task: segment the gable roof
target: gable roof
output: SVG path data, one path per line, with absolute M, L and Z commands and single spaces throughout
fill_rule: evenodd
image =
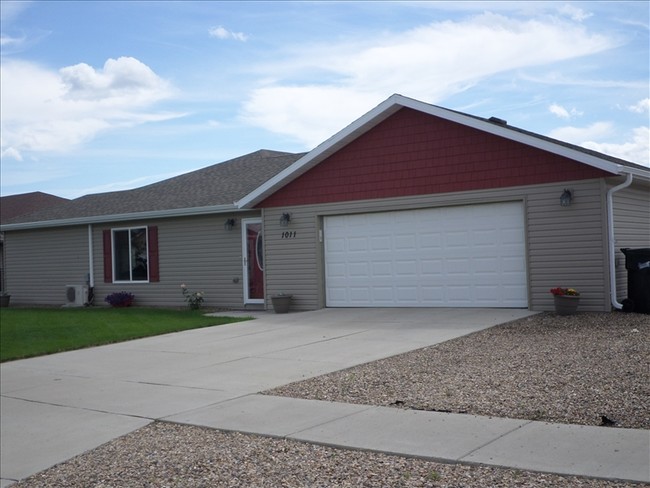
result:
M 256 189 L 237 202 L 238 208 L 251 208 L 309 170 L 401 109 L 408 108 L 483 131 L 580 162 L 615 175 L 630 173 L 650 179 L 650 169 L 627 161 L 511 126 L 502 120 L 494 118 L 487 119 L 425 103 L 398 94 L 394 94 L 376 107 L 324 142 Z
M 260 150 L 255 152 L 201 169 L 142 187 L 130 190 L 86 195 L 63 204 L 18 217 L 3 226 L 3 230 L 13 230 L 118 221 L 226 212 L 238 210 L 234 202 L 246 195 L 305 154 L 297 154 L 266 150 Z
M 0 198 L 0 223 L 5 223 L 19 216 L 29 214 L 41 209 L 54 206 L 69 201 L 68 199 L 42 192 L 32 192 L 7 196 Z

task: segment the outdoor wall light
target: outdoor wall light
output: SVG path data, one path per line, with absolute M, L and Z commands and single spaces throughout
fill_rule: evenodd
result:
M 280 218 L 280 225 L 285 227 L 288 226 L 291 221 L 291 214 L 289 213 L 283 213 Z
M 564 207 L 567 207 L 571 205 L 572 199 L 572 194 L 571 190 L 565 188 L 560 198 L 560 205 Z
M 224 223 L 224 228 L 229 231 L 230 231 L 234 228 L 236 224 L 236 220 L 233 218 L 228 218 Z

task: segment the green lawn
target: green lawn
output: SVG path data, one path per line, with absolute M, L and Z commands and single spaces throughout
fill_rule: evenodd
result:
M 5 361 L 42 355 L 156 335 L 247 320 L 247 318 L 219 317 L 205 317 L 201 311 L 158 309 L 132 307 L 128 308 L 0 308 L 0 361 Z

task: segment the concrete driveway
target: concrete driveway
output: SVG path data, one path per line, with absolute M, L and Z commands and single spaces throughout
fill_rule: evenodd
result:
M 0 366 L 1 384 L 1 429 L 0 476 L 3 487 L 141 427 L 156 419 L 185 417 L 191 412 L 267 389 L 434 344 L 533 314 L 527 310 L 511 309 L 323 309 L 317 311 L 281 315 L 258 313 L 253 321 L 171 334 L 117 344 L 5 363 Z

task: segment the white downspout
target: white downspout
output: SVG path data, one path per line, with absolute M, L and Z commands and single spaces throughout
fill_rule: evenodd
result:
M 629 172 L 626 179 L 623 183 L 608 190 L 607 195 L 607 208 L 608 230 L 609 252 L 610 280 L 610 291 L 611 303 L 613 307 L 619 310 L 623 308 L 622 304 L 617 301 L 617 295 L 615 261 L 615 244 L 613 202 L 613 194 L 618 191 L 630 186 L 633 180 L 633 175 Z
M 89 270 L 89 281 L 88 285 L 92 288 L 94 287 L 94 273 L 93 260 L 94 262 L 93 255 L 93 245 L 92 232 L 93 234 L 92 224 L 88 224 L 88 248 Z

